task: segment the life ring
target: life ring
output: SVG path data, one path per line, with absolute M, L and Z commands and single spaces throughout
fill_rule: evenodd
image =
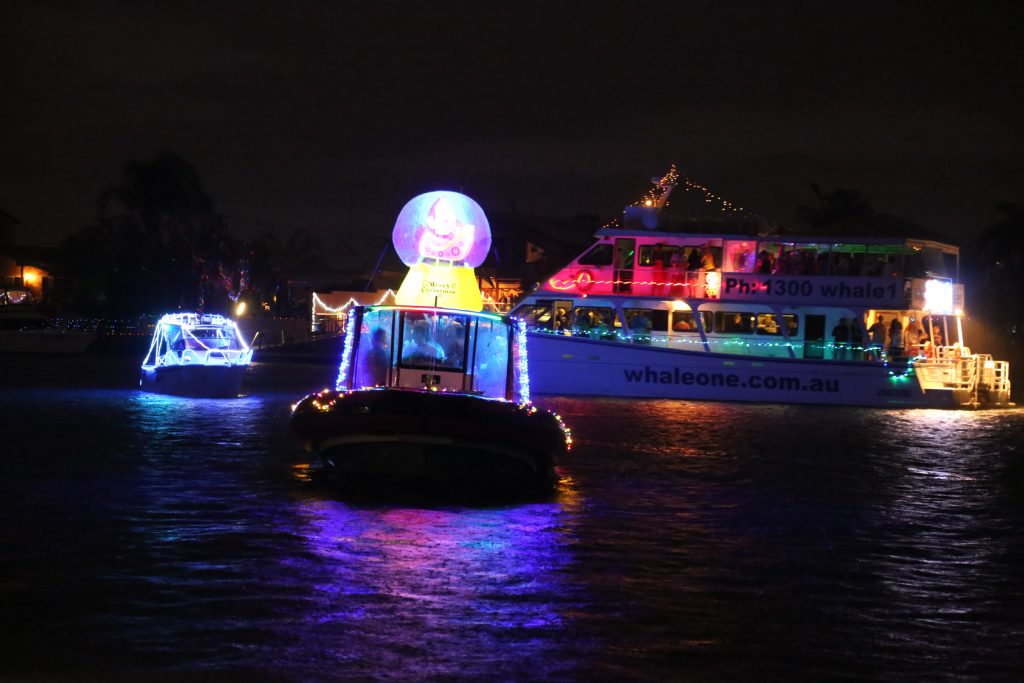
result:
M 589 270 L 582 270 L 576 275 L 575 282 L 577 290 L 581 292 L 586 292 L 590 290 L 594 283 L 594 279 Z

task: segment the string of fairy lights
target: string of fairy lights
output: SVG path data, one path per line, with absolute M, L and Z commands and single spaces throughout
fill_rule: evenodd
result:
M 597 333 L 597 337 L 592 337 L 590 333 L 570 335 L 587 337 L 622 343 L 647 344 L 662 346 L 685 346 L 702 347 L 706 345 L 718 349 L 730 349 L 726 353 L 735 354 L 740 348 L 761 350 L 790 348 L 801 351 L 806 345 L 802 342 L 759 340 L 750 340 L 733 337 L 721 339 L 709 337 L 705 341 L 694 333 L 693 336 L 660 336 L 631 333 L 609 328 Z M 877 349 L 871 346 L 844 344 L 824 341 L 820 343 L 823 350 L 834 351 L 841 350 L 851 355 L 851 359 L 856 356 L 876 353 Z M 891 368 L 888 373 L 896 379 L 913 373 L 913 363 L 927 358 L 919 355 L 907 359 L 908 367 L 901 372 Z M 568 336 L 568 331 L 531 326 L 529 332 L 561 336 Z M 883 360 L 883 366 L 890 367 L 890 358 L 886 356 Z
M 353 298 L 337 306 L 332 306 L 323 301 L 315 291 L 312 295 L 311 318 L 311 323 L 315 323 L 316 316 L 334 316 L 340 320 L 344 320 L 349 309 L 355 306 L 362 305 Z M 484 294 L 483 299 L 484 308 L 499 312 L 509 309 L 509 304 L 499 301 L 488 295 Z M 396 292 L 389 288 L 376 302 L 370 305 L 382 305 L 394 302 Z
M 705 204 L 717 206 L 721 212 L 733 216 L 739 216 L 750 219 L 767 220 L 765 216 L 747 209 L 694 179 L 680 174 L 675 164 L 672 164 L 669 170 L 658 180 L 652 180 L 653 187 L 647 191 L 643 197 L 631 205 L 635 206 L 658 207 L 663 209 L 668 206 L 670 202 L 668 196 L 675 187 L 682 187 L 684 191 L 691 191 L 703 194 L 703 200 Z M 615 218 L 606 223 L 603 227 L 610 228 L 620 227 L 619 219 Z
M 331 306 L 323 301 L 315 291 L 312 295 L 311 318 L 311 323 L 316 323 L 316 316 L 334 316 L 340 319 L 344 319 L 349 309 L 354 306 L 359 306 L 360 304 L 355 298 L 351 298 L 343 304 L 336 306 Z M 396 292 L 389 288 L 373 305 L 382 305 L 386 303 L 394 303 L 394 299 Z

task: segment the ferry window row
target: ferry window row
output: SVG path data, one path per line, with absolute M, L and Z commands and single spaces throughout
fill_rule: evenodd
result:
M 598 306 L 582 306 L 573 308 L 570 301 L 539 301 L 534 304 L 521 307 L 514 314 L 526 319 L 528 326 L 557 331 L 570 330 L 574 333 L 600 337 L 612 333 L 623 326 L 612 307 Z M 712 334 L 727 334 L 781 336 L 783 332 L 774 313 L 764 312 L 719 310 L 721 311 L 700 311 L 704 332 Z M 661 309 L 625 308 L 623 312 L 627 327 L 635 332 L 640 331 L 657 332 L 698 333 L 693 311 L 669 311 Z M 790 337 L 796 336 L 799 330 L 799 316 L 795 314 L 782 314 L 782 321 Z
M 635 264 L 633 258 L 632 239 L 599 242 L 577 259 L 578 266 L 629 268 L 635 267 L 681 271 L 720 270 L 727 272 L 793 275 L 865 276 L 872 277 L 957 277 L 958 258 L 956 253 L 931 246 L 909 246 L 901 244 L 874 245 L 849 243 L 819 243 L 759 242 L 755 240 L 709 240 L 700 244 L 686 245 L 655 243 L 642 243 L 637 246 Z

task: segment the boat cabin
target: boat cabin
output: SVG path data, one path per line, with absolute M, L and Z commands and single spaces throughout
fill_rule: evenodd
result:
M 462 310 L 407 306 L 370 306 L 353 308 L 348 318 L 345 345 L 337 386 L 338 390 L 351 391 L 381 387 L 420 389 L 471 394 L 488 398 L 529 401 L 525 348 L 525 328 L 500 315 Z
M 163 316 L 157 324 L 149 349 L 142 365 L 143 369 L 182 365 L 246 365 L 251 361 L 252 351 L 243 338 L 235 322 L 218 314 L 177 313 Z

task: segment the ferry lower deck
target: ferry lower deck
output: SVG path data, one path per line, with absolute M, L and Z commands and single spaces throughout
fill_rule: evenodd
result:
M 659 300 L 625 297 L 589 297 L 585 299 L 548 299 L 532 297 L 516 311 L 530 322 L 530 371 L 534 393 L 551 394 L 908 407 L 986 407 L 1010 405 L 1009 364 L 972 351 L 964 344 L 960 318 L 910 309 L 858 309 L 845 307 L 760 305 L 746 302 Z

